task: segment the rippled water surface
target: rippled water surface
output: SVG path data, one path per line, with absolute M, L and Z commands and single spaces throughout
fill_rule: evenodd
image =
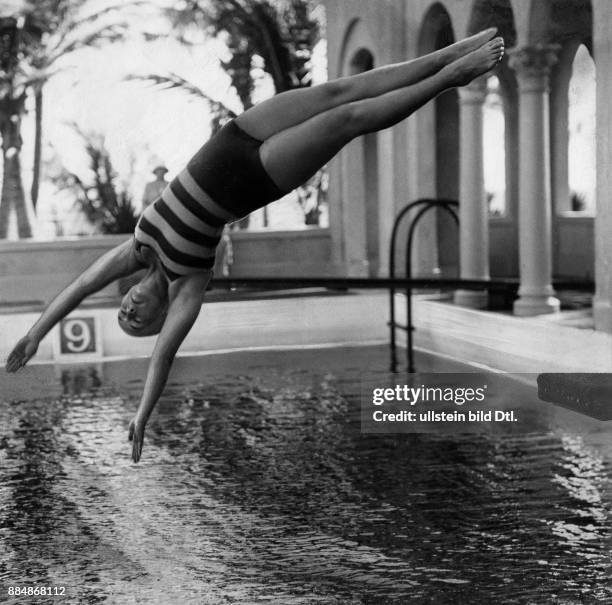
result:
M 364 373 L 372 380 L 385 379 L 387 360 L 384 348 L 338 350 L 240 354 L 179 360 L 172 384 L 149 424 L 141 464 L 130 463 L 127 427 L 138 401 L 145 364 L 139 361 L 63 371 L 39 366 L 14 379 L 0 374 L 0 570 L 1 602 L 256 604 L 505 603 L 611 603 L 612 495 L 612 428 L 565 411 L 562 416 L 544 414 L 525 403 L 532 417 L 533 431 L 458 435 L 362 435 L 359 422 L 359 381 Z M 66 586 L 66 595 L 49 600 L 8 597 L 7 586 Z M 516 386 L 516 399 L 534 397 L 524 387 Z

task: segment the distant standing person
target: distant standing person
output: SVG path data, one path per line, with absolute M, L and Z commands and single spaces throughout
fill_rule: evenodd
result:
M 152 173 L 157 177 L 152 181 L 146 184 L 143 195 L 142 202 L 142 209 L 143 211 L 151 204 L 159 198 L 166 187 L 170 183 L 164 178 L 168 171 L 168 169 L 163 165 L 159 165 L 153 169 Z

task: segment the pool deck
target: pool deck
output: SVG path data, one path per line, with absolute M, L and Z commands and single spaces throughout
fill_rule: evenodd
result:
M 497 312 L 477 311 L 452 305 L 433 294 L 414 296 L 415 345 L 419 348 L 459 361 L 508 372 L 610 372 L 612 368 L 612 336 L 589 328 L 588 317 L 573 311 L 551 316 L 520 318 Z M 288 293 L 261 294 L 247 297 L 237 293 L 234 299 L 221 296 L 207 303 L 181 349 L 181 355 L 261 349 L 285 349 L 330 346 L 383 344 L 388 342 L 388 295 L 382 291 L 359 291 L 328 293 L 312 291 L 306 294 Z M 40 345 L 35 363 L 74 363 L 150 356 L 155 337 L 134 339 L 125 336 L 116 323 L 117 303 L 113 300 L 106 307 L 83 305 L 69 317 L 93 319 L 97 334 L 97 349 L 94 353 L 61 354 L 59 328 L 55 328 Z M 39 310 L 33 307 L 0 309 L 0 358 L 4 359 L 14 344 L 36 320 Z M 398 318 L 403 318 L 403 295 L 398 295 Z M 400 344 L 405 343 L 405 336 L 399 333 Z
M 526 318 L 498 312 L 480 311 L 456 306 L 429 296 L 421 296 L 414 303 L 415 343 L 419 347 L 455 358 L 465 362 L 478 364 L 508 372 L 612 372 L 612 335 L 593 330 L 587 311 L 568 311 L 555 314 Z

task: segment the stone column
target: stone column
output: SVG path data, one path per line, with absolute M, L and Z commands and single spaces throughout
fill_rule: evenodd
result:
M 596 109 L 597 131 L 597 164 L 596 187 L 597 208 L 595 220 L 595 271 L 596 291 L 593 303 L 593 311 L 596 329 L 612 333 L 612 156 L 612 72 L 609 66 L 612 59 L 612 40 L 609 34 L 612 23 L 612 3 L 608 0 L 593 0 L 593 49 L 597 72 Z
M 466 279 L 489 279 L 489 257 L 488 212 L 484 182 L 483 151 L 483 107 L 486 96 L 486 79 L 478 78 L 469 85 L 459 89 L 460 111 L 460 158 L 459 209 L 460 277 Z M 475 308 L 484 308 L 488 305 L 487 291 L 457 290 L 454 297 L 454 303 Z
M 519 298 L 514 305 L 514 313 L 522 317 L 557 312 L 561 306 L 552 289 L 552 255 L 551 244 L 552 232 L 550 176 L 549 76 L 551 66 L 556 62 L 557 45 L 539 45 L 510 50 L 510 66 L 516 71 L 519 87 L 519 252 L 520 278 Z

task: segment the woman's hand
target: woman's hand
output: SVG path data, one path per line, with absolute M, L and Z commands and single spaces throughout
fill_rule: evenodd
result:
M 146 423 L 137 416 L 130 422 L 128 437 L 132 444 L 132 458 L 135 463 L 139 461 L 142 453 L 145 425 Z
M 29 335 L 25 335 L 16 345 L 8 357 L 6 364 L 6 370 L 10 373 L 14 373 L 26 364 L 36 353 L 39 345 L 39 340 Z

